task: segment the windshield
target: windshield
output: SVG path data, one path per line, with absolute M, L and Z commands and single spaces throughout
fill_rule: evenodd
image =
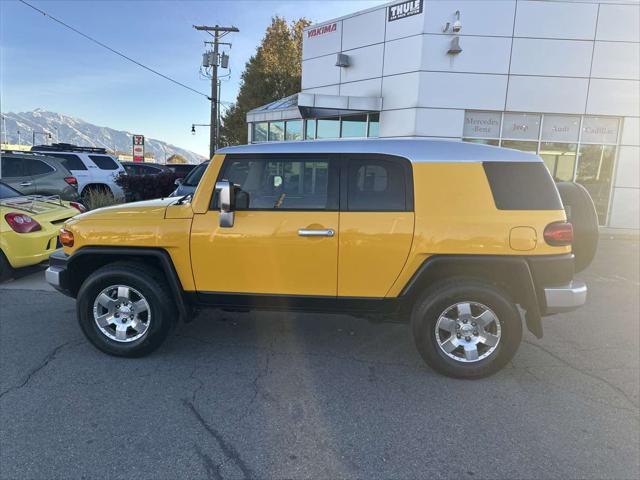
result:
M 3 183 L 0 183 L 0 199 L 12 198 L 21 196 L 20 195 L 20 193 Z
M 183 185 L 188 186 L 193 186 L 193 187 L 197 186 L 203 175 L 209 163 L 204 163 L 199 165 L 186 176 Z

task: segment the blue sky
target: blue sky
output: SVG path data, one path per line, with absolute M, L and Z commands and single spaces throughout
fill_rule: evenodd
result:
M 144 134 L 206 155 L 208 151 L 207 128 L 201 128 L 194 137 L 190 132 L 191 123 L 209 123 L 209 101 L 148 72 L 94 44 L 20 3 L 12 0 L 0 0 L 0 107 L 3 112 L 17 112 L 41 108 L 78 117 L 95 124 Z M 28 0 L 33 5 L 139 61 L 204 93 L 210 89 L 209 81 L 199 76 L 199 66 L 207 34 L 193 30 L 192 24 L 236 25 L 241 33 L 231 35 L 231 80 L 223 82 L 222 100 L 232 102 L 237 94 L 239 77 L 247 60 L 255 51 L 272 16 L 280 15 L 290 20 L 305 16 L 315 23 L 383 3 L 383 0 L 262 1 L 256 0 L 214 1 L 57 1 Z

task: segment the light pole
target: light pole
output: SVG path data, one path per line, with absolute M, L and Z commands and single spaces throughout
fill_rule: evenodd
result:
M 160 142 L 160 146 L 163 150 L 164 156 L 163 164 L 166 164 L 167 162 L 167 158 L 166 147 L 161 143 Z
M 198 126 L 209 127 L 212 125 L 210 124 L 192 124 L 191 131 L 192 135 L 195 135 L 196 133 L 196 128 L 194 127 Z

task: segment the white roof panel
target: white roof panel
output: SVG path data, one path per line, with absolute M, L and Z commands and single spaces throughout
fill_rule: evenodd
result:
M 534 154 L 517 150 L 467 142 L 428 139 L 422 138 L 386 138 L 384 139 L 357 139 L 272 142 L 226 147 L 216 151 L 221 154 L 258 154 L 283 153 L 354 154 L 383 154 L 399 156 L 406 158 L 413 162 L 473 162 L 496 161 L 525 162 L 542 162 L 541 158 Z

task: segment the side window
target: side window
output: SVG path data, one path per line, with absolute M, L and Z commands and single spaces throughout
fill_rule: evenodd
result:
M 257 210 L 337 210 L 337 182 L 330 180 L 336 176 L 332 174 L 331 163 L 325 159 L 298 160 L 294 159 L 268 159 L 230 159 L 226 161 L 220 177 L 239 185 L 241 190 L 237 201 L 238 209 Z
M 50 173 L 54 171 L 52 167 L 44 162 L 39 160 L 32 160 L 28 162 L 29 166 L 29 171 L 30 175 L 42 175 Z
M 87 170 L 87 168 L 82 161 L 77 155 L 71 154 L 66 154 L 48 153 L 48 155 L 55 157 L 60 159 L 64 166 L 69 170 Z
M 111 157 L 104 155 L 89 155 L 89 158 L 97 165 L 99 169 L 104 170 L 118 170 L 119 166 Z
M 407 183 L 405 167 L 399 162 L 389 160 L 367 159 L 349 159 L 347 173 L 347 210 L 354 211 L 404 211 L 410 209 L 407 203 Z
M 1 173 L 3 178 L 11 178 L 27 176 L 29 175 L 26 164 L 28 162 L 20 158 L 5 156 L 3 156 L 1 162 Z

